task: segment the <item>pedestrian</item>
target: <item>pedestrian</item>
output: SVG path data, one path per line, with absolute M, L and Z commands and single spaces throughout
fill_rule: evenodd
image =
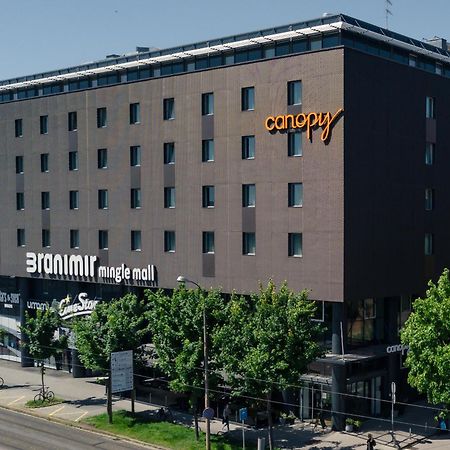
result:
M 374 450 L 375 446 L 376 446 L 376 442 L 374 438 L 373 439 L 372 434 L 369 433 L 368 435 L 367 446 L 367 450 Z
M 223 426 L 222 427 L 222 431 L 226 426 L 228 432 L 229 430 L 229 420 L 231 412 L 231 410 L 229 404 L 227 403 L 223 411 L 222 422 Z

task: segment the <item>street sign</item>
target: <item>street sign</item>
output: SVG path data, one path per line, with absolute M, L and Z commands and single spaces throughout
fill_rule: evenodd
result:
M 248 409 L 246 408 L 241 408 L 239 411 L 239 419 L 241 422 L 245 421 L 248 417 Z
M 134 390 L 133 379 L 133 351 L 129 351 L 113 352 L 111 354 L 111 392 L 115 393 Z
M 214 416 L 214 409 L 209 407 L 207 408 L 205 408 L 202 414 L 203 417 L 207 419 L 212 420 Z

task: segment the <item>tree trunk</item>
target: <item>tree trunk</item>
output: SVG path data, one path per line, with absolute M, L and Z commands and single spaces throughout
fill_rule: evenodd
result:
M 273 450 L 273 427 L 271 407 L 271 393 L 270 391 L 267 395 L 267 404 L 268 424 L 268 432 L 269 450 Z

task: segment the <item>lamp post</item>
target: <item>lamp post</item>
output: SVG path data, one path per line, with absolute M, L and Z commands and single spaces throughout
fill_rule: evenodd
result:
M 204 416 L 206 420 L 206 450 L 211 450 L 210 439 L 210 426 L 209 389 L 208 366 L 208 344 L 207 337 L 206 304 L 203 307 L 203 342 L 204 364 L 204 384 L 205 388 L 204 395 L 204 401 L 205 405 Z M 181 275 L 177 277 L 177 282 L 182 284 L 187 283 L 195 284 L 201 293 L 203 291 L 199 284 Z

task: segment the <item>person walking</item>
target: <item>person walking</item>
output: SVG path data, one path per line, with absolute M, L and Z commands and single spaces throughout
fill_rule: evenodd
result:
M 367 450 L 374 450 L 376 445 L 376 441 L 375 440 L 372 436 L 373 435 L 369 433 L 368 435 L 367 446 Z
M 223 424 L 222 429 L 223 430 L 226 426 L 228 432 L 229 430 L 229 420 L 231 412 L 231 410 L 229 404 L 227 403 L 223 411 L 222 424 Z

